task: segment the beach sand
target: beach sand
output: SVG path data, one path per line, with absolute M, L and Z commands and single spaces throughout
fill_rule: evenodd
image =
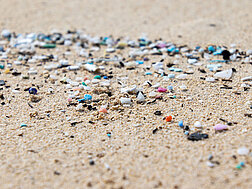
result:
M 242 64 L 238 61 L 223 65 L 223 70 L 232 68 L 236 70 L 231 81 L 220 81 L 209 83 L 200 79 L 204 74 L 197 71 L 198 67 L 193 67 L 194 73 L 185 80 L 175 82 L 163 81 L 161 77 L 144 76 L 143 67 L 162 58 L 150 55 L 151 60 L 140 66 L 141 69 L 130 70 L 115 68 L 110 64 L 105 66 L 113 69 L 112 97 L 91 93 L 94 99 L 102 99 L 92 105 L 98 108 L 107 103 L 116 104 L 123 95 L 120 91 L 121 86 L 115 78 L 128 76 L 127 86 L 136 85 L 142 88 L 144 81 L 149 80 L 154 84 L 159 82 L 163 88 L 173 84 L 177 98 L 173 99 L 162 93 L 163 99 L 151 104 L 137 104 L 135 95 L 129 95 L 135 103 L 129 108 L 119 105 L 118 111 L 108 107 L 109 113 L 102 116 L 96 111 L 77 112 L 73 106 L 68 106 L 66 88 L 59 82 L 57 84 L 45 81 L 42 67 L 38 65 L 30 65 L 39 71 L 27 81 L 9 74 L 0 73 L 0 80 L 5 80 L 10 87 L 0 91 L 5 97 L 5 104 L 0 107 L 0 139 L 1 143 L 0 162 L 0 188 L 166 188 L 184 189 L 219 188 L 252 188 L 252 155 L 238 155 L 237 149 L 244 147 L 252 151 L 252 127 L 251 118 L 243 114 L 251 114 L 252 90 L 243 91 L 241 78 L 251 76 L 252 70 L 251 64 Z M 192 48 L 198 45 L 205 47 L 210 44 L 229 46 L 236 43 L 236 48 L 245 51 L 252 48 L 252 0 L 215 0 L 209 1 L 165 0 L 81 0 L 63 1 L 55 0 L 16 0 L 6 1 L 0 0 L 0 30 L 5 29 L 18 33 L 42 32 L 49 33 L 54 30 L 64 33 L 68 30 L 81 30 L 93 36 L 129 37 L 135 40 L 144 34 L 153 40 L 161 38 L 166 41 L 181 45 L 187 45 Z M 210 134 L 208 139 L 195 142 L 189 141 L 178 126 L 180 119 L 193 128 L 194 122 L 199 121 L 203 124 L 203 132 Z M 95 77 L 92 73 L 80 69 L 76 73 L 69 71 L 63 73 L 59 70 L 58 81 L 65 75 L 73 80 L 77 77 Z M 38 96 L 43 99 L 36 103 L 31 103 L 32 109 L 28 104 L 31 95 L 25 89 L 33 85 L 38 88 Z M 215 132 L 212 127 L 221 122 L 220 117 L 233 123 L 225 132 Z M 58 50 L 38 49 L 37 54 L 59 54 L 60 59 L 68 47 L 63 47 Z M 83 60 L 74 53 L 68 57 L 70 63 Z M 186 71 L 190 70 L 185 63 L 187 59 L 180 59 L 180 68 Z M 214 168 L 207 165 L 209 155 L 213 155 Z M 173 115 L 173 121 L 169 124 L 162 119 L 168 115 Z M 28 67 L 16 67 L 22 73 L 27 73 Z M 145 86 L 143 91 L 147 94 L 155 89 Z M 245 166 L 240 170 L 235 167 L 241 162 L 245 162 Z M 165 64 L 174 61 L 174 57 L 165 58 Z M 185 84 L 189 90 L 184 92 L 178 88 Z M 20 88 L 21 94 L 12 94 L 14 88 Z M 227 90 L 219 88 L 224 84 L 233 87 Z M 156 110 L 163 111 L 161 116 L 153 115 Z M 101 52 L 94 53 L 95 57 L 103 55 L 104 47 Z M 54 94 L 48 94 L 48 88 L 53 88 Z M 118 52 L 126 56 L 129 50 Z M 20 128 L 20 123 L 26 123 L 27 127 Z M 90 158 L 94 161 L 95 165 L 90 165 Z M 160 129 L 153 135 L 154 128 Z M 111 131 L 111 137 L 106 136 Z M 70 122 L 65 118 L 71 117 Z M 152 101 L 150 97 L 145 101 Z M 79 123 L 71 125 L 75 121 Z

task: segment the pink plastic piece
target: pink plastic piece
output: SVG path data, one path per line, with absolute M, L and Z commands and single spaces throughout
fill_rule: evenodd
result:
M 157 47 L 161 48 L 165 48 L 166 46 L 166 44 L 162 43 L 160 44 L 158 44 Z
M 158 90 L 158 92 L 166 92 L 167 90 L 168 89 L 164 88 L 159 87 Z
M 217 131 L 225 130 L 229 127 L 227 125 L 219 124 L 218 124 L 214 126 L 214 129 Z

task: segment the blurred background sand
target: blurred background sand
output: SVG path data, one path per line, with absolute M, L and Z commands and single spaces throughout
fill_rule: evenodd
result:
M 1 19 L 0 17 L 0 27 L 9 29 L 18 32 L 27 32 L 36 31 L 45 32 L 54 29 L 64 32 L 69 29 L 85 29 L 87 33 L 103 36 L 109 35 L 139 37 L 143 32 L 150 38 L 161 38 L 183 44 L 187 43 L 192 45 L 209 43 L 230 45 L 230 43 L 234 43 L 242 47 L 252 48 L 252 15 L 251 17 L 252 4 L 252 0 L 213 0 L 209 1 L 195 0 L 190 1 L 186 0 L 90 0 L 12 0 L 8 1 L 0 0 Z

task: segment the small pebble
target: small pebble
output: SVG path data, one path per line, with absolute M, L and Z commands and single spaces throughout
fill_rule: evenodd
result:
M 5 85 L 5 81 L 4 80 L 0 80 L 0 86 L 4 86 Z
M 95 165 L 95 164 L 94 160 L 90 159 L 92 160 L 89 160 L 89 164 L 91 165 Z
M 162 115 L 162 112 L 160 111 L 155 111 L 154 114 L 157 115 Z
M 193 133 L 188 136 L 188 140 L 194 141 L 198 141 L 203 139 L 207 139 L 208 138 L 208 134 L 200 133 L 201 132 L 197 132 Z
M 213 159 L 213 155 L 211 153 L 208 157 L 208 160 L 212 161 L 211 160 Z

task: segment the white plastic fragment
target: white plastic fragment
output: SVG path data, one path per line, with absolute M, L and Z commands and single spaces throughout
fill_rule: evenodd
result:
M 137 101 L 140 102 L 144 102 L 145 100 L 145 98 L 142 92 L 139 92 L 137 96 Z
M 128 62 L 124 64 L 127 68 L 134 68 L 138 66 L 138 64 L 136 62 L 132 61 L 130 62 Z
M 252 49 L 250 49 L 246 51 L 246 55 L 252 55 Z
M 57 77 L 53 75 L 50 75 L 50 79 L 55 81 L 56 79 L 57 81 Z
M 181 74 L 177 76 L 176 75 L 176 79 L 183 80 L 187 78 L 187 74 Z
M 215 78 L 211 77 L 207 77 L 205 80 L 208 82 L 215 82 Z
M 252 76 L 247 76 L 249 77 L 245 77 L 240 80 L 244 81 L 251 81 L 252 80 Z
M 127 88 L 121 88 L 121 93 L 135 93 L 136 91 L 137 86 L 135 85 L 132 86 Z
M 90 81 L 94 84 L 96 84 L 100 82 L 100 80 L 98 79 L 93 79 Z
M 18 61 L 17 61 L 12 62 L 16 65 L 22 65 L 22 62 Z
M 158 88 L 161 84 L 160 83 L 156 83 L 156 84 L 151 87 L 153 88 Z
M 78 104 L 76 108 L 77 111 L 82 110 L 82 106 L 83 108 L 82 104 Z
M 110 167 L 106 162 L 104 165 L 107 170 L 108 170 L 112 169 Z
M 120 100 L 122 104 L 131 104 L 131 98 L 129 98 L 121 97 Z
M 11 91 L 15 94 L 19 94 L 22 93 L 18 90 L 15 90 L 15 89 Z
M 163 69 L 163 62 L 155 62 L 157 63 L 153 64 L 154 69 L 158 71 L 158 70 Z
M 2 29 L 1 36 L 2 36 L 6 38 L 10 36 L 11 34 L 12 33 L 8 30 L 4 29 L 3 31 Z
M 94 72 L 98 70 L 97 66 L 93 64 L 85 64 L 84 67 L 85 69 L 91 72 Z
M 79 82 L 70 82 L 71 86 L 78 86 L 79 84 Z
M 157 96 L 158 93 L 157 93 L 153 91 L 152 90 L 149 94 L 149 97 L 153 98 Z
M 188 91 L 187 86 L 183 85 L 181 86 L 180 87 L 181 91 L 187 91 L 187 89 Z
M 206 163 L 208 167 L 214 167 L 215 165 L 215 164 L 209 161 L 206 162 L 208 163 Z
M 232 73 L 233 73 L 232 69 L 227 69 L 229 70 L 223 70 L 225 71 L 218 72 L 214 74 L 214 77 L 222 79 L 230 79 L 232 77 Z
M 115 48 L 108 48 L 107 47 L 106 52 L 111 53 L 115 52 Z
M 197 63 L 197 59 L 188 59 L 188 63 L 190 64 L 194 64 Z
M 37 70 L 32 70 L 34 69 L 30 70 L 29 69 L 28 74 L 32 75 L 36 75 L 37 74 Z
M 75 65 L 74 66 L 70 66 L 69 65 L 68 70 L 79 70 L 80 68 L 80 66 Z
M 197 120 L 194 124 L 195 127 L 198 128 L 202 128 L 202 124 L 198 121 Z
M 249 149 L 245 147 L 240 147 L 242 148 L 237 149 L 237 153 L 240 155 L 248 155 L 249 153 Z

